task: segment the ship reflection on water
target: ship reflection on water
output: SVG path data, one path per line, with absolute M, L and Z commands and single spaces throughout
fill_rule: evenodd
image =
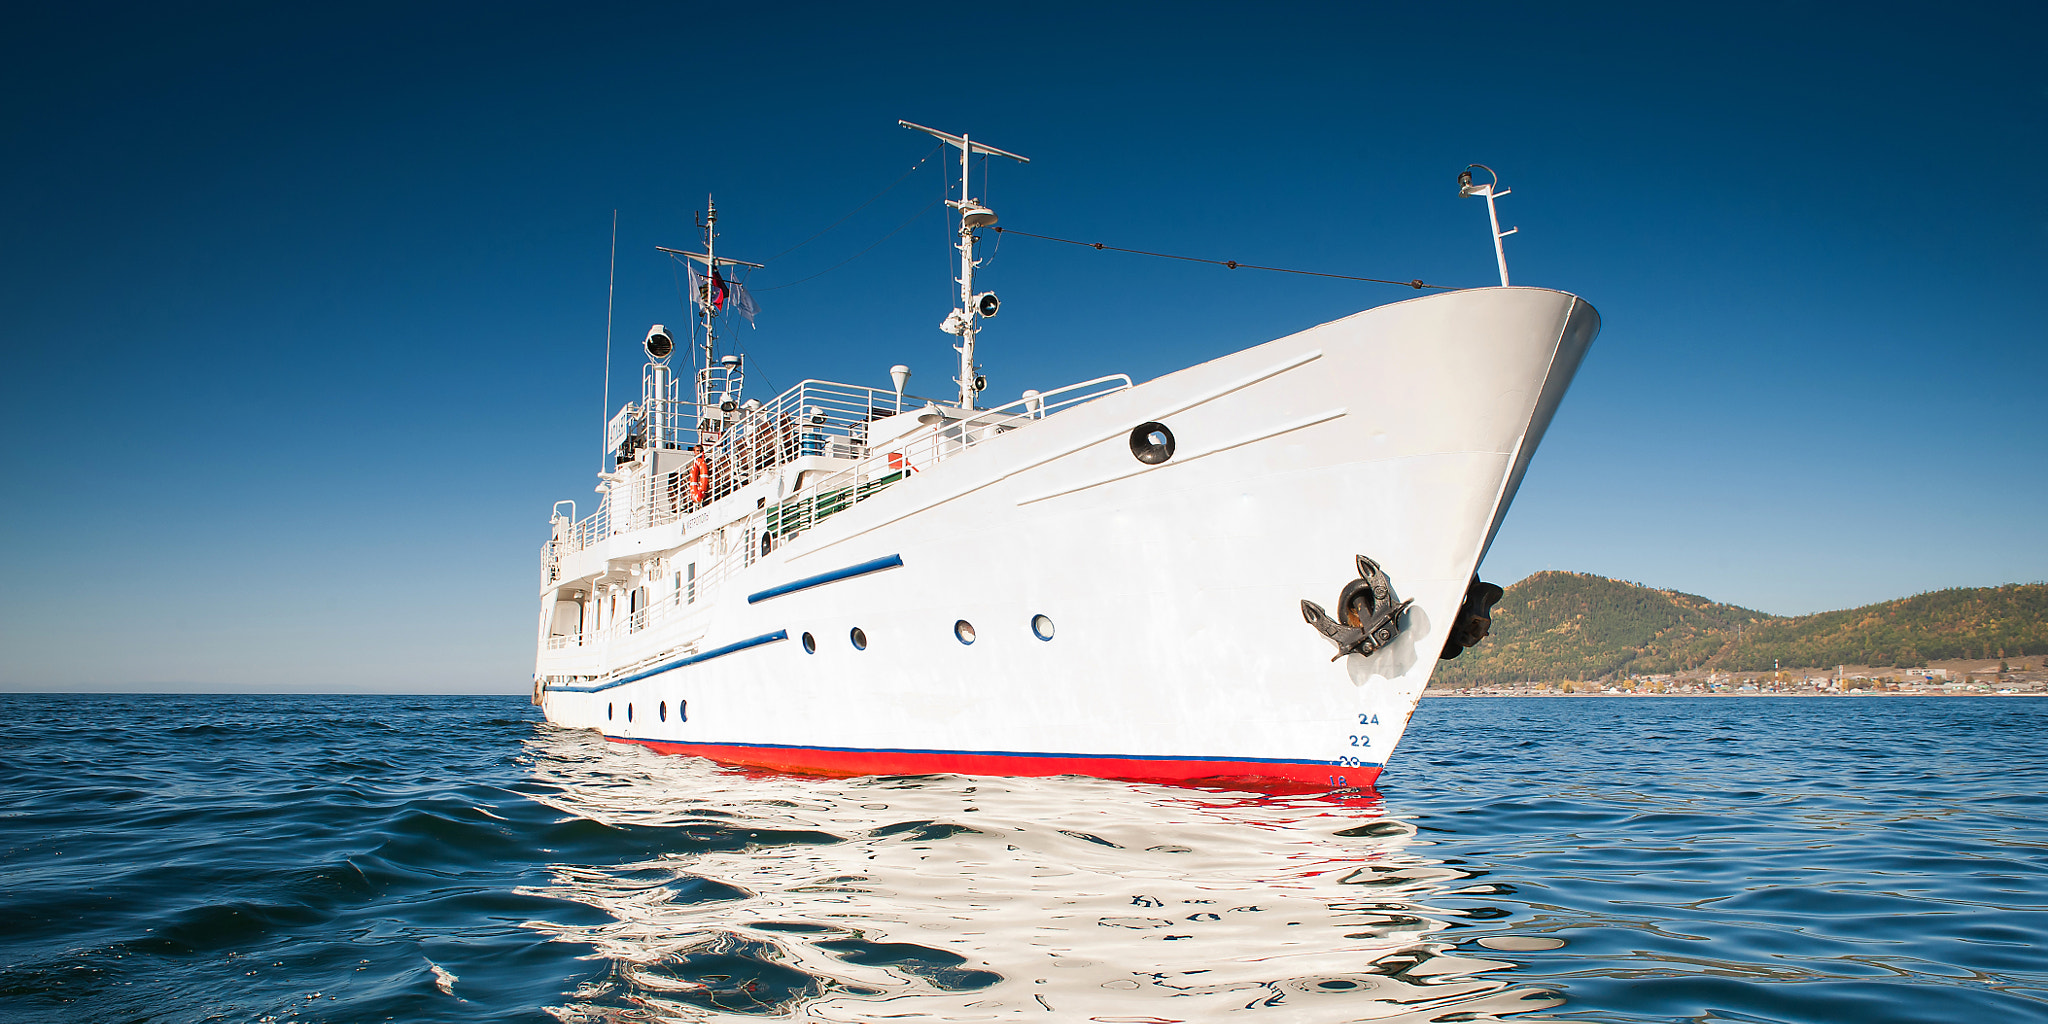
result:
M 1559 1005 L 1554 992 L 1515 985 L 1502 962 L 1457 954 L 1451 931 L 1507 911 L 1473 907 L 1495 890 L 1469 871 L 1429 856 L 1431 845 L 1412 825 L 1383 816 L 1377 795 L 1274 796 L 1066 778 L 998 779 L 939 776 L 838 780 L 746 773 L 605 743 L 589 734 L 545 728 L 528 747 L 540 801 L 616 833 L 619 854 L 612 863 L 551 863 L 552 882 L 540 892 L 599 912 L 574 921 L 530 923 L 549 937 L 591 946 L 612 968 L 552 1013 L 564 1021 L 806 1019 L 1201 1021 L 1235 1010 L 1282 1021 L 1480 1020 Z M 569 852 L 599 861 L 604 842 Z

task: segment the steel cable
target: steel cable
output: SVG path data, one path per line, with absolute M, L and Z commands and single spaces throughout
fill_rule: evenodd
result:
M 1112 251 L 1221 266 L 1230 269 L 1250 269 L 1335 279 L 1384 284 L 1421 289 L 1455 290 L 1455 286 L 1429 284 L 1419 279 L 1400 281 L 1248 264 L 1232 260 L 1217 260 L 1125 248 L 1031 233 L 996 225 L 992 230 L 1004 234 L 1013 234 L 1090 248 L 1100 251 Z
M 943 148 L 944 143 L 940 143 L 891 183 L 830 225 L 807 238 L 763 261 L 765 266 L 828 233 L 899 185 Z

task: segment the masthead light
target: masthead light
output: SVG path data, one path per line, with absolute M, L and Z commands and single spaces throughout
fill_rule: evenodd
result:
M 1460 197 L 1475 196 L 1493 196 L 1498 186 L 1498 176 L 1491 168 L 1481 164 L 1471 164 L 1459 173 L 1459 193 Z M 1492 180 L 1482 183 L 1474 183 L 1472 173 L 1475 168 L 1486 172 Z

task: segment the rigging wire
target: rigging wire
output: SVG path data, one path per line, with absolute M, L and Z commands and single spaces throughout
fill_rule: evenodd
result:
M 996 225 L 993 230 L 1000 234 L 1013 234 L 1090 248 L 1100 251 L 1113 251 L 1221 266 L 1230 269 L 1250 269 L 1326 278 L 1384 284 L 1421 289 L 1456 290 L 1456 286 L 1430 284 L 1418 279 L 1400 281 L 1248 264 L 1233 260 L 1218 260 L 1110 246 L 1100 242 L 1086 242 L 1031 233 Z
M 954 263 L 954 252 L 953 217 L 943 214 L 938 220 L 941 226 L 942 244 L 938 250 L 945 268 L 944 279 L 948 282 L 946 302 L 949 306 L 956 301 L 959 283 Z M 950 198 L 950 187 L 949 174 L 941 173 L 939 177 L 940 188 L 937 202 L 947 202 Z M 963 182 L 963 202 L 967 183 Z
M 755 290 L 763 293 L 782 289 L 813 280 L 848 264 L 866 254 L 916 221 L 937 204 L 939 200 L 934 200 L 888 233 L 866 247 L 841 262 L 809 276 L 781 285 Z
M 773 263 L 781 257 L 788 254 L 831 231 L 899 185 L 941 150 L 945 145 L 942 141 L 889 185 L 866 200 L 830 225 L 807 238 L 763 261 L 764 265 Z
M 985 269 L 991 265 L 999 252 L 1002 239 L 999 232 L 988 255 L 976 263 L 976 265 Z
M 696 334 L 697 326 L 695 314 L 691 312 L 688 298 L 685 296 L 678 267 L 679 261 L 672 258 L 672 274 L 677 292 L 680 310 L 685 321 L 688 325 L 688 345 L 690 353 L 687 364 L 692 373 L 693 382 L 696 378 L 697 339 Z

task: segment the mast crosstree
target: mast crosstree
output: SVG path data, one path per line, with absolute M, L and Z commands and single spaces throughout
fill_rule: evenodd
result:
M 946 204 L 960 212 L 959 241 L 957 245 L 961 260 L 959 276 L 959 306 L 941 323 L 941 329 L 961 338 L 955 348 L 960 354 L 959 373 L 956 380 L 960 387 L 960 408 L 974 409 L 977 394 L 983 383 L 974 360 L 974 349 L 979 319 L 995 314 L 998 303 L 993 293 L 977 295 L 973 287 L 973 271 L 977 263 L 973 254 L 979 228 L 996 224 L 997 215 L 970 194 L 970 157 L 976 153 L 1006 157 L 1022 163 L 1030 162 L 1027 157 L 974 141 L 965 135 L 955 135 L 899 119 L 899 126 L 923 132 L 959 149 L 961 154 L 961 188 L 959 201 L 948 199 Z

